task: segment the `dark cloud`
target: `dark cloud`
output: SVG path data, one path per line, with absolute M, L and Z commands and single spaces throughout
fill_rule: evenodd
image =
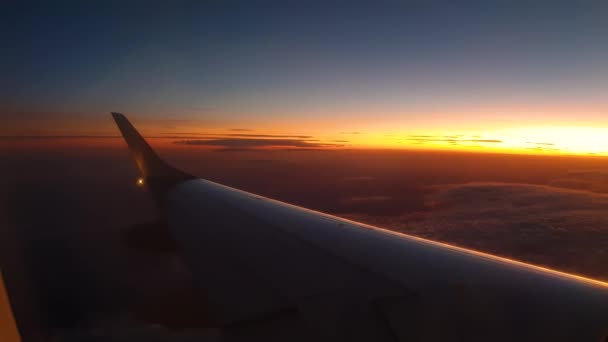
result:
M 224 134 L 218 133 L 205 133 L 183 132 L 178 133 L 169 133 L 172 135 L 180 136 L 180 138 L 186 138 L 189 136 L 200 138 L 209 137 L 215 138 L 218 137 L 233 137 L 256 138 L 285 138 L 304 139 L 311 140 L 314 136 L 306 135 L 290 135 L 268 134 L 261 134 L 239 133 L 228 133 Z M 165 138 L 171 138 L 171 136 L 165 136 Z
M 464 143 L 502 143 L 502 140 L 492 139 L 476 139 L 462 138 L 464 137 L 459 135 L 437 136 L 415 135 L 411 135 L 406 139 L 412 142 L 420 143 L 431 142 L 429 143 L 438 142 L 445 142 L 453 144 Z
M 265 153 L 280 152 L 319 152 L 323 151 L 326 152 L 335 150 L 330 150 L 323 148 L 287 148 L 281 147 L 279 148 L 268 149 L 256 148 L 222 148 L 214 149 L 213 152 L 261 152 Z
M 340 134 L 351 134 L 356 135 L 361 134 L 361 132 L 355 131 L 351 132 L 340 132 Z
M 229 131 L 246 132 L 250 131 L 254 131 L 253 129 L 241 128 L 232 128 L 227 130 L 229 130 Z
M 250 148 L 221 148 L 213 150 L 216 152 L 250 152 L 261 151 L 260 149 Z
M 264 138 L 290 138 L 305 139 L 309 139 L 313 137 L 309 135 L 284 135 L 262 134 L 227 134 L 224 136 L 237 137 L 243 137 Z
M 297 152 L 307 151 L 316 152 L 336 151 L 334 150 L 328 150 L 324 148 L 284 148 L 286 149 L 282 149 L 282 151 L 292 152 L 296 151 Z M 335 145 L 331 147 L 343 147 L 343 145 Z
M 313 141 L 301 139 L 269 139 L 226 138 L 222 139 L 214 139 L 202 140 L 198 139 L 192 140 L 180 140 L 173 142 L 177 144 L 195 146 L 207 146 L 220 147 L 219 151 L 249 151 L 270 148 L 276 148 L 287 151 L 292 150 L 313 150 L 322 149 L 330 147 L 340 147 L 343 145 L 320 143 Z
M 170 133 L 166 133 L 164 134 L 172 135 L 187 136 L 185 135 L 197 136 L 201 136 L 210 135 L 205 133 L 187 132 L 172 132 Z

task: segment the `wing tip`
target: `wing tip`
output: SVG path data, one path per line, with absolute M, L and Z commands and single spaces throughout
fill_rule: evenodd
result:
M 131 151 L 136 164 L 147 183 L 155 183 L 160 184 L 165 187 L 178 182 L 195 178 L 195 177 L 171 166 L 161 159 L 137 130 L 130 122 L 124 114 L 117 112 L 110 112 L 118 128 Z
M 122 120 L 127 120 L 125 115 L 121 113 L 117 112 L 111 112 L 111 115 L 115 121 Z

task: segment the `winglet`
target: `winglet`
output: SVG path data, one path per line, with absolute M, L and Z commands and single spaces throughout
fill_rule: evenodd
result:
M 146 183 L 151 186 L 164 187 L 172 185 L 187 180 L 196 178 L 195 177 L 173 167 L 168 164 L 160 158 L 128 120 L 122 113 L 111 112 L 112 115 L 127 144 L 140 171 Z

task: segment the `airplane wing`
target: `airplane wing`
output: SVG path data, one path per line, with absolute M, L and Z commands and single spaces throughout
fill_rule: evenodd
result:
M 133 154 L 144 179 L 161 205 L 172 237 L 177 241 L 180 252 L 194 276 L 196 286 L 208 299 L 209 310 L 227 341 L 487 341 L 608 341 L 608 287 L 606 283 L 390 231 L 292 205 L 191 176 L 168 165 L 159 158 L 122 114 L 112 114 Z

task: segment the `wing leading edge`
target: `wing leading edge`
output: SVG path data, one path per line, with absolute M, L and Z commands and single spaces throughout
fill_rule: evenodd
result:
M 167 187 L 163 195 L 170 232 L 180 247 L 180 251 L 193 274 L 196 285 L 208 298 L 209 309 L 222 329 L 226 340 L 302 341 L 440 341 L 444 340 L 491 341 L 599 341 L 605 337 L 608 325 L 608 284 L 448 245 L 393 232 L 309 210 L 193 177 L 188 175 Z M 144 170 L 172 168 L 159 159 L 124 116 L 113 114 L 135 157 L 143 160 Z

